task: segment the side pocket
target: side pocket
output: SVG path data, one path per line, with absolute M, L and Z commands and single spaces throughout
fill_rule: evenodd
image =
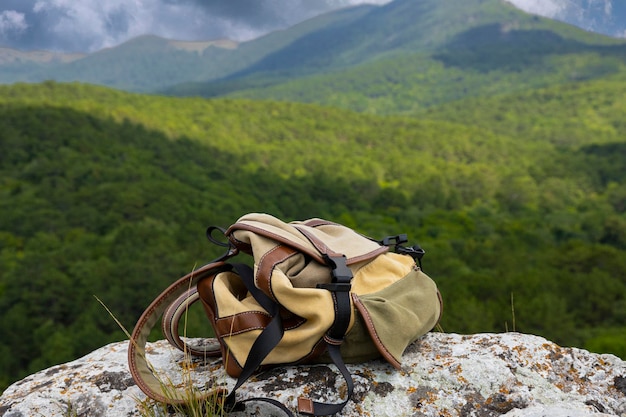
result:
M 402 355 L 407 346 L 434 328 L 441 316 L 442 306 L 440 294 L 434 281 L 419 269 L 415 269 L 402 279 L 377 292 L 359 296 L 353 295 L 356 307 L 362 317 L 371 338 L 374 344 L 382 356 L 394 366 L 399 369 Z

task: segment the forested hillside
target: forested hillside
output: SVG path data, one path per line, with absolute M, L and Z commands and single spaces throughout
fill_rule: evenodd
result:
M 441 287 L 445 304 L 442 326 L 448 332 L 520 331 L 542 335 L 560 343 L 626 356 L 626 160 L 623 86 L 608 79 L 466 102 L 434 109 L 417 117 L 377 116 L 313 105 L 228 99 L 204 100 L 135 95 L 88 85 L 49 83 L 0 87 L 0 334 L 0 387 L 38 369 L 76 357 L 125 336 L 94 297 L 98 296 L 129 329 L 156 294 L 178 277 L 218 255 L 203 237 L 208 225 L 226 226 L 248 211 L 267 212 L 288 220 L 322 217 L 341 222 L 375 238 L 402 231 L 425 248 L 424 268 Z M 194 331 L 204 326 L 198 314 Z
M 593 51 L 574 53 L 548 53 L 536 59 L 530 54 L 525 62 L 513 62 L 508 55 L 515 47 L 504 41 L 499 45 L 501 56 L 490 47 L 475 56 L 466 55 L 469 62 L 463 63 L 459 57 L 454 64 L 445 60 L 457 55 L 451 53 L 434 56 L 420 53 L 380 60 L 353 68 L 326 74 L 319 74 L 274 85 L 248 85 L 240 80 L 224 81 L 218 83 L 182 85 L 168 91 L 174 94 L 305 102 L 337 107 L 373 114 L 415 114 L 442 105 L 471 97 L 478 99 L 550 87 L 557 85 L 569 86 L 580 81 L 612 79 L 623 82 L 626 78 L 626 46 L 610 48 L 608 53 Z M 544 40 L 536 39 L 542 45 Z

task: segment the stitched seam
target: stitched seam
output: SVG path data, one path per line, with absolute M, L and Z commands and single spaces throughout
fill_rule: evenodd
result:
M 271 267 L 268 272 L 269 274 L 268 278 L 269 288 L 270 294 L 273 300 L 280 304 L 277 299 L 273 290 L 272 279 L 271 279 L 274 269 L 276 269 L 277 265 L 287 260 L 293 256 L 297 255 L 299 252 L 295 251 L 293 252 L 289 252 L 284 255 L 275 262 Z M 285 246 L 279 244 L 263 255 L 259 263 L 261 265 L 265 259 L 269 254 L 274 252 L 280 249 L 282 250 Z M 258 281 L 255 275 L 255 284 L 258 288 Z M 257 276 L 260 271 L 257 267 Z
M 230 333 L 220 336 L 221 340 L 227 338 L 231 336 L 234 336 L 246 333 L 253 330 L 261 330 L 265 328 L 261 326 L 253 326 L 255 327 L 250 327 L 242 330 L 230 332 Z
M 365 319 L 370 325 L 371 326 L 367 326 L 372 329 L 379 346 L 381 346 L 388 355 L 395 360 L 393 356 L 382 342 L 377 333 L 373 323 L 369 315 L 370 314 L 364 314 L 366 315 L 361 314 L 361 317 Z M 358 304 L 361 305 L 367 312 L 367 310 L 358 297 L 354 296 L 353 297 L 353 301 Z M 370 335 L 371 337 L 371 334 L 369 331 Z

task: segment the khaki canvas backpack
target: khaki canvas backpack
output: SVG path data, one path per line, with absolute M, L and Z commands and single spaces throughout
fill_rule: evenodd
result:
M 184 393 L 169 392 L 165 395 L 162 386 L 152 372 L 145 358 L 145 345 L 151 330 L 163 315 L 162 326 L 165 336 L 175 347 L 200 356 L 222 355 L 226 372 L 238 380 L 225 401 L 227 409 L 241 409 L 242 402 L 235 399 L 235 390 L 260 368 L 272 366 L 333 362 L 346 380 L 347 394 L 342 402 L 335 404 L 316 402 L 308 398 L 298 398 L 297 409 L 299 413 L 314 415 L 331 415 L 340 411 L 350 399 L 353 388 L 352 378 L 345 365 L 381 357 L 396 368 L 400 367 L 402 354 L 406 347 L 435 327 L 441 317 L 442 303 L 436 284 L 421 269 L 422 249 L 417 246 L 405 247 L 406 235 L 391 236 L 378 241 L 362 235 L 343 225 L 320 219 L 287 223 L 267 214 L 252 213 L 244 216 L 227 229 L 212 227 L 207 231 L 208 239 L 228 249 L 222 257 L 183 277 L 169 287 L 148 307 L 135 326 L 129 346 L 130 370 L 137 384 L 146 395 L 161 402 L 178 403 L 185 401 Z M 202 303 L 219 343 L 212 349 L 199 349 L 185 344 L 178 334 L 178 322 L 189 305 L 198 300 Z M 252 255 L 253 267 L 225 261 L 240 253 Z M 225 235 L 227 242 L 216 239 L 216 233 Z

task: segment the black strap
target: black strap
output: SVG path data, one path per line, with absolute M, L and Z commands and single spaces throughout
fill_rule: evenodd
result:
M 331 359 L 341 373 L 345 380 L 347 385 L 347 391 L 345 400 L 343 402 L 334 404 L 316 402 L 306 398 L 298 398 L 298 410 L 300 414 L 319 416 L 329 416 L 340 412 L 350 400 L 352 396 L 354 388 L 354 383 L 351 375 L 344 362 L 340 352 L 340 345 L 334 345 L 328 344 L 327 347 L 328 352 Z
M 335 314 L 335 319 L 325 338 L 329 344 L 341 344 L 349 326 L 351 315 L 351 306 L 350 299 L 351 281 L 353 277 L 351 270 L 347 265 L 347 260 L 344 255 L 338 256 L 332 256 L 324 255 L 326 262 L 332 269 L 332 282 L 329 284 L 318 284 L 316 288 L 322 288 L 331 291 L 333 298 Z
M 316 402 L 305 398 L 298 398 L 298 411 L 303 414 L 322 416 L 332 415 L 341 411 L 352 397 L 354 386 L 352 376 L 346 367 L 341 355 L 340 346 L 349 326 L 351 314 L 350 291 L 351 287 L 352 273 L 347 264 L 345 256 L 337 257 L 327 257 L 327 263 L 333 268 L 332 273 L 333 278 L 331 284 L 319 284 L 317 288 L 323 288 L 331 291 L 335 313 L 335 320 L 324 338 L 330 358 L 347 382 L 347 394 L 344 402 L 333 404 Z M 279 305 L 259 289 L 254 283 L 254 274 L 252 268 L 243 264 L 233 264 L 233 270 L 238 273 L 249 292 L 272 317 L 270 322 L 256 339 L 247 358 L 240 375 L 234 387 L 225 400 L 225 408 L 227 412 L 245 410 L 245 402 L 258 401 L 268 402 L 284 411 L 289 417 L 293 417 L 293 413 L 280 402 L 267 398 L 252 398 L 237 402 L 235 395 L 236 390 L 256 371 L 267 356 L 277 345 L 283 337 L 284 331 L 279 312 Z
M 218 231 L 224 235 L 223 237 L 226 238 L 226 230 L 220 227 L 216 226 L 211 226 L 207 228 L 206 235 L 207 239 L 215 245 L 227 248 L 226 252 L 212 262 L 224 261 L 238 254 L 239 250 L 229 241 L 224 242 L 220 240 L 214 236 L 214 232 Z
M 303 414 L 319 416 L 333 415 L 341 411 L 351 398 L 354 386 L 352 376 L 346 367 L 340 352 L 340 346 L 348 329 L 352 312 L 350 298 L 351 281 L 353 277 L 352 273 L 347 264 L 346 256 L 332 256 L 324 255 L 327 264 L 332 268 L 332 282 L 328 284 L 318 284 L 317 287 L 331 291 L 334 305 L 335 315 L 334 321 L 324 338 L 329 355 L 346 381 L 347 387 L 346 399 L 342 403 L 333 404 L 316 402 L 305 398 L 299 398 L 298 403 L 299 412 Z
M 241 373 L 234 387 L 225 400 L 224 408 L 228 412 L 245 410 L 244 402 L 255 401 L 263 401 L 268 402 L 282 409 L 289 417 L 293 417 L 293 414 L 283 405 L 277 401 L 266 398 L 252 398 L 241 401 L 236 401 L 236 390 L 258 369 L 262 362 L 281 340 L 284 333 L 282 322 L 279 312 L 279 305 L 254 285 L 254 281 L 253 270 L 248 265 L 242 264 L 233 264 L 233 269 L 238 273 L 246 287 L 251 294 L 268 313 L 272 316 L 271 320 L 255 341 L 252 346 Z

